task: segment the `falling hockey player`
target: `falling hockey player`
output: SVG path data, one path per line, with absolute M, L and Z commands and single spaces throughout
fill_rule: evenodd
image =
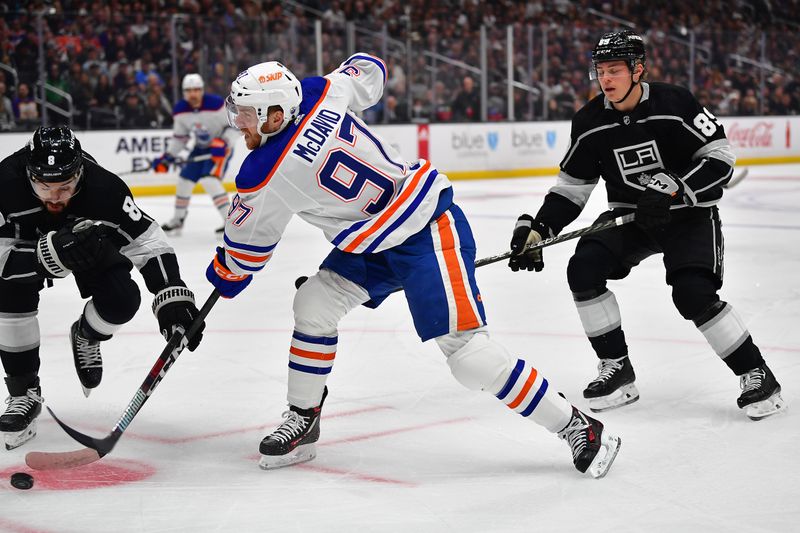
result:
M 162 334 L 169 338 L 175 328 L 187 329 L 198 313 L 193 295 L 181 279 L 176 256 L 159 226 L 136 205 L 128 187 L 120 178 L 101 167 L 85 152 L 71 130 L 65 127 L 43 127 L 36 130 L 28 145 L 0 162 L 0 183 L 4 192 L 0 200 L 0 357 L 6 375 L 5 382 L 9 393 L 6 410 L 0 417 L 0 427 L 7 449 L 15 448 L 36 435 L 36 417 L 41 413 L 42 393 L 38 375 L 40 366 L 40 331 L 37 317 L 40 291 L 55 280 L 73 275 L 82 298 L 90 298 L 81 315 L 71 327 L 70 336 L 75 367 L 85 394 L 99 385 L 102 377 L 101 342 L 107 340 L 135 315 L 141 303 L 140 291 L 130 272 L 134 264 L 139 269 L 149 290 L 154 294 L 153 310 Z M 198 334 L 187 344 L 191 351 L 197 346 L 202 335 Z
M 199 182 L 210 196 L 224 223 L 229 207 L 229 200 L 222 181 L 232 154 L 232 145 L 237 136 L 237 132 L 228 126 L 222 97 L 204 92 L 204 82 L 199 74 L 191 73 L 184 76 L 182 83 L 183 98 L 175 106 L 173 112 L 173 136 L 165 153 L 153 161 L 153 167 L 156 173 L 168 172 L 170 163 L 176 162 L 176 157 L 193 141 L 192 148 L 183 167 L 180 172 L 176 188 L 175 207 L 173 218 L 161 226 L 168 233 L 178 234 L 183 228 L 194 187 Z M 216 232 L 221 233 L 224 227 L 220 227 Z
M 512 257 L 509 264 L 512 270 L 540 270 L 544 267 L 541 252 L 519 254 L 525 245 L 555 235 L 579 216 L 601 175 L 605 182 L 610 210 L 600 215 L 598 222 L 634 212 L 636 223 L 581 238 L 567 269 L 568 282 L 586 335 L 599 359 L 597 376 L 583 392 L 592 411 L 599 412 L 633 403 L 639 398 L 615 296 L 606 286 L 606 281 L 624 279 L 644 258 L 661 253 L 674 305 L 685 319 L 693 321 L 713 350 L 739 379 L 742 391 L 736 403 L 755 421 L 778 412 L 785 406 L 779 385 L 735 309 L 717 295 L 723 281 L 723 240 L 718 206 L 725 185 L 731 179 L 735 158 L 719 121 L 684 88 L 660 83 L 645 83 L 645 49 L 642 37 L 629 30 L 603 35 L 593 51 L 591 77 L 598 80 L 602 92 L 573 117 L 571 142 L 555 186 L 551 188 L 536 216 L 522 215 L 516 224 L 511 241 Z
M 450 181 L 427 161 L 406 162 L 392 146 L 385 142 L 353 114 L 377 103 L 383 94 L 387 71 L 383 61 L 366 54 L 355 54 L 329 75 L 298 80 L 285 66 L 273 61 L 252 66 L 234 80 L 226 103 L 230 122 L 242 131 L 250 151 L 236 178 L 238 194 L 234 197 L 225 230 L 224 243 L 207 270 L 207 277 L 224 297 L 233 298 L 250 283 L 252 276 L 266 265 L 294 213 L 321 230 L 334 247 L 317 272 L 298 288 L 294 302 L 295 327 L 289 350 L 288 403 L 284 423 L 260 442 L 261 468 L 271 469 L 313 459 L 320 432 L 320 415 L 327 391 L 326 382 L 337 352 L 339 320 L 358 305 L 376 307 L 392 292 L 402 287 L 421 340 L 436 339 L 456 380 L 469 389 L 487 391 L 512 409 L 568 442 L 576 469 L 598 478 L 606 474 L 619 449 L 620 439 L 608 433 L 602 424 L 571 405 L 530 362 L 512 356 L 488 335 L 482 302 L 474 275 L 475 245 L 468 221 L 454 202 Z

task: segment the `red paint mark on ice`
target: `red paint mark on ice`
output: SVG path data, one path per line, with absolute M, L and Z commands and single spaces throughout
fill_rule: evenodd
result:
M 26 472 L 34 477 L 34 485 L 31 491 L 44 491 L 77 490 L 99 488 L 121 485 L 141 481 L 150 477 L 157 471 L 150 465 L 136 461 L 116 459 L 118 460 L 105 460 L 78 468 L 44 471 L 34 471 L 24 466 L 7 468 L 0 471 L 0 479 L 9 480 L 11 475 L 15 472 Z M 3 489 L 16 491 L 7 480 Z
M 418 425 L 392 429 L 383 431 L 351 436 L 339 439 L 319 442 L 319 445 L 330 445 L 365 440 L 393 435 L 400 433 L 436 427 L 463 422 L 471 420 L 471 417 L 462 417 L 448 420 L 434 422 Z
M 11 533 L 50 533 L 50 530 L 47 530 L 35 528 L 14 522 L 0 517 L 0 531 Z
M 415 487 L 417 484 L 405 481 L 378 476 L 360 473 L 349 470 L 339 469 L 320 466 L 317 464 L 302 463 L 293 466 L 293 468 L 322 473 L 354 478 L 362 481 L 403 486 L 408 487 Z
M 233 428 L 215 432 L 183 437 L 166 437 L 142 434 L 135 432 L 126 432 L 126 438 L 149 442 L 154 442 L 164 444 L 177 444 L 233 435 L 268 429 L 273 429 L 281 423 L 277 421 L 272 423 L 258 425 L 241 428 Z M 390 407 L 378 405 L 366 407 L 324 415 L 326 420 L 335 418 L 346 417 L 382 410 L 390 409 Z M 99 432 L 108 429 L 98 426 L 93 426 L 85 424 L 83 425 L 87 430 Z

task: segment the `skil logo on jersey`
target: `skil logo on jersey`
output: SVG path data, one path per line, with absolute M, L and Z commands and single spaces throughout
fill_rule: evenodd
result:
M 258 79 L 259 83 L 265 83 L 278 80 L 282 78 L 283 74 L 282 72 L 274 72 L 276 73 L 271 73 L 265 76 L 266 75 L 260 75 Z
M 647 142 L 625 147 L 614 149 L 614 153 L 620 174 L 625 181 L 640 189 L 642 186 L 639 182 L 639 175 L 651 170 L 664 168 L 658 147 L 653 140 Z
M 339 113 L 327 109 L 323 109 L 318 112 L 316 116 L 307 123 L 299 137 L 291 153 L 302 161 L 309 165 L 313 163 L 315 158 L 342 117 Z

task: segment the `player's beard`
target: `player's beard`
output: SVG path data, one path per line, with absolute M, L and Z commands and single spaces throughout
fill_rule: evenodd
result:
M 56 202 L 45 201 L 44 203 L 45 207 L 50 214 L 56 216 L 60 216 L 64 211 L 68 205 L 68 201 L 64 201 Z

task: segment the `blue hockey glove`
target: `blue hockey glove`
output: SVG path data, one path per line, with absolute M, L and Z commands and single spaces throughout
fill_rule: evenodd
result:
M 246 288 L 252 280 L 252 275 L 237 275 L 231 272 L 227 266 L 225 260 L 225 250 L 221 247 L 217 247 L 215 256 L 209 265 L 206 272 L 206 276 L 208 280 L 217 290 L 223 298 L 233 298 Z
M 174 157 L 168 153 L 164 153 L 163 155 L 154 159 L 152 163 L 152 167 L 156 173 L 166 173 L 169 169 L 169 165 L 175 161 Z

